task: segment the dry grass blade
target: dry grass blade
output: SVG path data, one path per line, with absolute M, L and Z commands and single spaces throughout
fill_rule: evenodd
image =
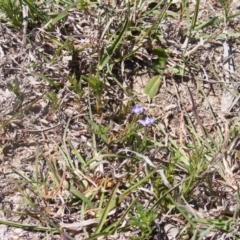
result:
M 100 219 L 101 218 L 98 218 L 94 219 L 84 220 L 78 223 L 60 223 L 60 227 L 67 230 L 74 231 L 78 231 L 82 229 L 84 227 L 88 227 L 94 224 L 95 225 L 99 223 Z
M 221 104 L 221 111 L 224 113 L 230 113 L 230 112 L 236 103 L 235 99 L 239 100 L 239 96 L 236 96 L 238 92 L 237 89 L 239 85 L 240 84 L 234 84 L 233 80 L 231 78 L 232 74 L 233 76 L 235 72 L 234 68 L 233 55 L 230 44 L 229 43 L 227 39 L 226 39 L 223 44 L 224 54 L 224 62 L 223 66 L 224 70 L 226 87 L 223 92 Z

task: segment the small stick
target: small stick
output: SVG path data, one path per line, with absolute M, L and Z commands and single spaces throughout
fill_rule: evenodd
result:
M 26 42 L 27 26 L 28 24 L 28 6 L 24 4 L 22 6 L 23 22 L 23 37 L 22 42 L 21 51 L 22 53 L 24 46 L 25 48 Z
M 47 128 L 39 130 L 33 130 L 35 129 L 31 130 L 32 129 L 28 130 L 29 129 L 23 130 L 23 132 L 36 133 L 47 131 L 51 130 L 58 127 L 62 125 L 62 123 L 59 124 L 48 128 Z

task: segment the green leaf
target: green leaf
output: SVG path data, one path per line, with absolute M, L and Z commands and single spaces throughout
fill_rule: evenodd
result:
M 167 59 L 167 55 L 166 51 L 162 48 L 161 47 L 157 47 L 153 50 L 153 54 L 157 56 L 158 58 L 156 63 L 157 65 L 156 67 L 163 69 L 166 67 Z
M 160 85 L 162 80 L 162 75 L 158 75 L 154 77 L 147 83 L 147 84 L 144 90 L 144 92 L 152 99 L 155 95 L 156 97 L 156 95 L 159 90 Z
M 187 74 L 188 73 L 187 69 L 183 69 L 182 67 L 177 65 L 178 66 L 171 67 L 169 68 L 170 72 L 176 75 L 181 75 L 182 76 Z

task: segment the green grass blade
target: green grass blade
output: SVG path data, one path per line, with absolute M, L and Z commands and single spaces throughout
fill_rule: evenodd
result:
M 217 23 L 219 23 L 219 17 L 215 17 L 211 19 L 205 22 L 204 22 L 201 24 L 197 26 L 195 26 L 193 30 L 196 31 L 201 30 L 207 27 L 215 25 Z
M 2 224 L 13 227 L 19 228 L 30 231 L 34 231 L 47 232 L 45 231 L 57 232 L 57 229 L 48 227 L 36 226 L 32 225 L 22 224 L 10 221 L 2 220 L 0 218 L 0 224 Z
M 27 181 L 25 182 L 33 182 L 31 179 L 16 169 L 14 168 L 11 169 L 24 179 Z
M 66 187 L 67 187 L 67 188 L 72 194 L 80 199 L 90 208 L 94 208 L 94 204 L 83 194 L 80 192 L 74 187 L 73 187 L 71 183 L 68 183 Z
M 99 238 L 105 236 L 107 236 L 105 237 L 109 236 L 109 233 L 107 232 L 100 232 L 102 233 L 95 234 L 92 236 L 86 239 L 87 240 L 91 240 L 102 239 L 104 238 Z
M 200 237 L 197 239 L 204 239 L 208 233 L 209 234 L 211 231 L 212 230 L 216 227 L 213 225 L 211 225 L 197 237 Z
M 100 233 L 104 225 L 110 211 L 115 207 L 116 207 L 117 204 L 116 193 L 118 189 L 118 183 L 117 185 L 113 191 L 107 204 L 107 205 L 104 210 L 102 216 L 98 225 L 96 229 L 95 234 L 96 234 Z
M 53 19 L 51 21 L 49 25 L 48 24 L 48 29 L 52 28 L 54 26 L 62 19 L 67 16 L 68 11 L 72 8 L 76 6 L 79 2 L 77 1 L 75 2 L 70 5 L 57 16 Z
M 119 228 L 120 223 L 122 223 L 124 219 L 129 212 L 136 203 L 138 199 L 136 198 L 135 198 L 126 210 L 120 219 L 116 222 L 104 230 L 108 232 L 112 227 L 114 227 L 111 231 L 112 235 L 113 234 L 117 231 L 118 226 Z
M 64 155 L 66 156 L 65 159 L 68 167 L 71 167 L 69 168 L 74 169 L 73 161 L 72 160 L 70 155 L 69 150 L 67 146 L 67 132 L 71 119 L 72 118 L 69 118 L 66 125 L 65 130 L 64 128 L 63 141 Z
M 102 58 L 100 61 L 99 66 L 98 64 L 98 69 L 101 70 L 103 69 L 105 65 L 106 65 L 117 48 L 121 41 L 123 37 L 125 32 L 127 31 L 129 23 L 128 18 L 125 22 L 125 23 L 120 33 L 113 43 L 111 47 L 107 50 L 107 52 Z
M 147 29 L 147 31 L 142 35 L 140 35 L 136 41 L 136 43 L 137 43 L 143 39 L 147 36 L 152 32 L 152 30 L 156 29 L 157 32 L 158 30 L 158 28 L 156 26 L 161 22 L 165 15 L 168 9 L 172 4 L 172 0 L 169 1 L 168 3 L 167 0 L 159 15 L 157 19 L 152 25 L 151 27 Z
M 121 201 L 135 189 L 145 182 L 149 180 L 151 177 L 152 176 L 156 173 L 157 170 L 155 170 L 151 172 L 150 173 L 135 184 L 133 185 L 124 192 L 118 197 L 120 203 L 120 201 Z
M 197 0 L 195 8 L 194 14 L 191 25 L 191 26 L 192 31 L 195 27 L 197 22 L 199 10 L 200 0 Z
M 42 74 L 35 72 L 32 73 L 32 74 L 38 77 L 39 77 L 47 82 L 52 86 L 55 88 L 59 88 L 60 87 L 59 84 L 47 77 Z
M 81 163 L 83 168 L 87 167 L 86 166 L 86 163 L 81 155 L 77 149 L 75 149 L 71 141 L 69 140 L 68 139 L 68 143 L 73 152 L 77 158 L 79 162 L 80 163 Z
M 168 197 L 173 204 L 178 210 L 182 215 L 188 222 L 189 223 L 193 226 L 194 226 L 194 222 L 192 220 L 190 216 L 190 213 L 186 210 L 184 206 L 179 206 L 179 204 L 173 200 L 171 196 L 169 194 Z
M 40 6 L 38 6 L 34 4 L 31 4 L 35 2 L 34 1 L 24 0 L 21 1 L 25 2 L 23 3 L 27 5 L 30 11 L 31 16 L 32 15 L 34 15 L 38 18 L 43 19 L 41 20 L 45 21 L 47 20 L 47 16 L 43 11 L 39 11 Z

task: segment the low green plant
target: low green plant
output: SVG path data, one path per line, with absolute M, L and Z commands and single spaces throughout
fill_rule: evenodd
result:
M 99 113 L 100 113 L 102 105 L 102 102 L 101 97 L 103 93 L 104 87 L 104 83 L 100 76 L 99 77 L 99 73 L 96 75 L 94 75 L 92 74 L 87 77 L 85 76 L 83 76 L 83 79 L 87 81 L 89 85 L 89 86 L 93 91 L 95 93 L 96 99 L 96 112 Z
M 20 88 L 20 85 L 18 79 L 15 78 L 13 83 L 8 83 L 7 85 L 10 91 L 12 91 L 16 96 L 16 103 L 15 112 L 18 109 L 20 109 L 24 100 L 24 94 Z
M 54 110 L 58 110 L 57 109 L 59 105 L 59 102 L 58 97 L 56 93 L 52 91 L 48 91 L 46 94 L 46 98 L 50 101 L 50 104 Z
M 11 23 L 13 26 L 18 28 L 22 27 L 23 22 L 22 9 L 23 5 L 27 6 L 28 8 L 28 24 L 32 27 L 36 25 L 39 20 L 45 21 L 49 20 L 48 19 L 47 13 L 43 11 L 44 4 L 46 4 L 46 2 L 41 3 L 43 4 L 38 4 L 33 0 L 2 0 L 0 3 L 0 12 L 2 12 Z
M 45 75 L 35 72 L 32 73 L 32 74 L 44 80 L 52 86 L 53 88 L 58 89 L 60 88 L 60 85 L 55 81 L 50 78 L 45 76 Z
M 93 134 L 99 137 L 100 137 L 101 140 L 107 145 L 108 145 L 108 136 L 107 136 L 110 129 L 110 126 L 108 126 L 104 127 L 99 124 L 95 122 L 90 119 L 86 119 L 91 127 L 91 130 Z
M 0 11 L 5 15 L 7 19 L 6 20 L 10 19 L 13 26 L 17 27 L 21 27 L 22 25 L 22 14 L 21 7 L 19 2 L 14 0 L 2 0 L 0 3 Z
M 154 224 L 153 224 L 155 219 L 156 221 L 157 214 L 155 211 L 150 209 L 150 210 L 145 209 L 140 203 L 137 203 L 135 208 L 134 209 L 134 214 L 129 214 L 130 221 L 129 224 L 131 226 L 137 227 L 140 231 L 140 236 L 138 237 L 132 237 L 130 238 L 134 240 L 137 239 L 147 239 L 150 235 L 152 232 Z
M 78 80 L 77 79 L 75 76 L 71 76 L 73 77 L 68 77 L 68 80 L 70 83 L 71 84 L 69 88 L 75 92 L 76 92 L 78 96 L 78 100 L 80 100 L 83 94 L 82 83 L 82 79 Z

